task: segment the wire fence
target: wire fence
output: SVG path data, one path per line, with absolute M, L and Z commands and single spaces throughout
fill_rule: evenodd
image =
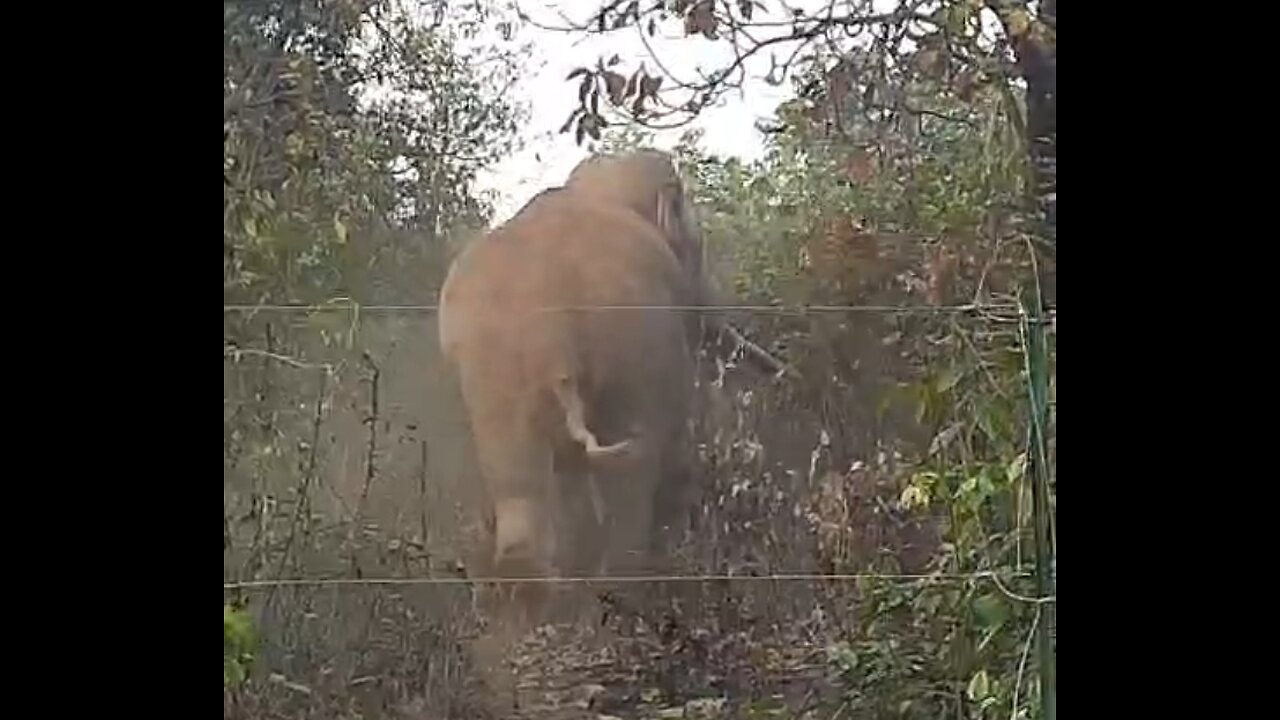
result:
M 390 609 L 382 616 L 376 604 L 380 595 L 391 597 L 411 596 L 414 603 L 441 601 L 426 593 L 421 595 L 397 592 L 399 588 L 463 588 L 472 592 L 470 601 L 474 606 L 480 588 L 498 586 L 575 586 L 593 591 L 608 589 L 611 595 L 619 585 L 637 586 L 648 592 L 648 588 L 676 585 L 684 588 L 669 590 L 675 594 L 686 593 L 693 597 L 721 592 L 728 596 L 751 596 L 758 590 L 762 596 L 805 596 L 807 586 L 814 586 L 814 592 L 840 594 L 849 589 L 863 593 L 869 583 L 896 592 L 895 582 L 909 593 L 931 591 L 952 595 L 958 589 L 989 597 L 1002 597 L 1034 614 L 1018 659 L 1017 676 L 1019 687 L 1027 670 L 1027 663 L 1034 639 L 1042 654 L 1049 653 L 1056 630 L 1056 553 L 1038 556 L 1034 573 L 1024 572 L 1020 549 L 1018 564 L 1003 570 L 980 570 L 969 572 L 722 572 L 709 573 L 691 572 L 677 574 L 545 576 L 532 577 L 468 576 L 461 566 L 439 569 L 429 559 L 422 576 L 370 577 L 353 570 L 353 576 L 335 576 L 332 566 L 321 571 L 327 577 L 283 577 L 284 557 L 275 569 L 275 579 L 224 581 L 224 594 L 233 594 L 246 603 L 250 597 L 264 598 L 269 607 L 277 589 L 298 590 L 307 609 L 298 613 L 303 618 L 318 617 L 309 603 L 325 594 L 308 590 L 351 588 L 357 591 L 347 595 L 334 592 L 332 603 L 355 603 L 368 618 L 359 642 L 359 647 L 379 647 L 390 657 L 411 656 L 399 645 L 380 646 L 371 637 L 372 617 L 393 628 L 397 641 L 412 634 L 418 627 L 417 622 L 401 622 Z M 1024 456 L 1031 459 L 1026 469 L 1026 476 L 1039 493 L 1042 483 L 1046 494 L 1050 468 L 1044 442 L 1047 429 L 1047 409 L 1057 404 L 1048 398 L 1045 366 L 1047 355 L 1044 340 L 1045 331 L 1056 332 L 1056 306 L 1032 307 L 1019 303 L 975 303 L 966 304 L 901 306 L 887 305 L 713 305 L 683 306 L 561 306 L 530 309 L 548 312 L 611 312 L 664 311 L 730 315 L 734 313 L 796 317 L 847 314 L 895 316 L 969 316 L 984 322 L 1002 325 L 1004 329 L 993 329 L 993 333 L 1013 336 L 1005 331 L 1015 326 L 1031 407 Z M 362 317 L 373 315 L 431 315 L 440 312 L 439 304 L 383 304 L 363 305 L 344 298 L 322 304 L 224 304 L 224 314 L 249 319 L 260 313 L 300 316 L 315 313 L 339 314 L 338 323 L 351 325 L 345 345 L 349 351 Z M 316 434 L 310 442 L 311 461 L 314 465 L 319 423 L 327 387 L 331 391 L 334 383 L 325 384 L 323 380 L 345 365 L 293 357 L 273 350 L 238 346 L 224 342 L 224 358 L 237 360 L 249 355 L 280 362 L 298 369 L 322 371 L 320 399 L 316 401 Z M 1035 527 L 1036 547 L 1056 547 L 1052 511 L 1048 511 L 1049 528 Z M 460 612 L 464 619 L 454 620 L 462 630 L 444 630 L 447 624 L 431 630 L 446 638 L 456 631 L 460 637 L 471 631 L 467 624 L 478 611 L 473 608 L 470 613 Z M 696 667 L 721 668 L 726 674 L 736 661 L 729 655 L 715 659 L 700 658 Z M 539 676 L 522 677 L 522 682 L 541 691 L 549 691 L 558 685 Z M 455 692 L 460 671 L 454 670 L 437 690 L 437 694 Z M 440 650 L 423 667 L 448 666 L 450 655 Z M 739 344 L 739 349 L 755 347 L 727 322 L 729 332 Z M 360 665 L 348 687 L 375 675 Z M 779 558 L 770 563 L 784 568 L 807 564 L 802 560 Z M 1051 504 L 1037 494 L 1035 513 L 1038 521 Z M 374 471 L 374 443 L 371 430 L 367 469 L 371 478 Z M 1051 678 L 1053 659 L 1040 658 L 1042 676 Z M 704 607 L 693 599 L 689 607 L 698 606 L 702 612 L 713 613 L 719 599 Z M 320 633 L 310 641 L 325 648 L 324 642 L 340 642 Z M 466 597 L 446 593 L 444 602 L 466 602 Z M 420 666 L 413 665 L 408 676 L 421 683 Z M 322 679 L 333 672 L 332 661 L 315 676 Z M 333 647 L 350 648 L 353 641 L 345 635 L 340 644 Z M 778 648 L 795 639 L 788 636 L 787 640 L 769 639 Z M 771 612 L 788 613 L 785 604 L 788 600 L 770 602 L 783 602 Z M 994 563 L 981 561 L 967 567 L 991 567 Z M 307 469 L 307 482 L 311 482 L 315 474 L 314 466 Z M 448 618 L 454 605 L 437 611 Z M 273 667 L 287 667 L 286 661 L 280 658 Z M 426 458 L 424 441 L 422 466 L 425 478 Z M 300 566 L 292 574 L 311 574 Z M 1050 679 L 1041 681 L 1051 690 L 1055 683 Z M 377 424 L 374 417 L 365 418 L 371 428 Z M 303 636 L 299 625 L 288 631 Z M 292 528 L 284 556 L 293 542 Z M 819 564 L 823 568 L 837 568 L 841 565 Z M 375 366 L 373 397 L 377 395 Z M 366 349 L 363 358 L 373 364 Z M 387 677 L 387 671 L 381 670 L 377 677 Z M 679 607 L 678 599 L 672 601 L 671 608 Z M 281 649 L 290 641 L 278 640 Z M 428 642 L 420 641 L 422 647 L 433 647 Z M 742 635 L 748 631 L 739 628 L 735 634 Z M 302 513 L 300 502 L 295 522 Z M 780 589 L 770 588 L 770 584 L 784 586 Z M 374 588 L 392 588 L 381 593 Z M 983 640 L 984 644 L 992 638 L 989 633 Z M 1016 692 L 1012 706 L 1018 707 Z M 804 647 L 804 642 L 797 642 L 795 647 Z M 362 602 L 372 603 L 368 607 L 360 606 Z M 365 479 L 365 494 L 370 481 Z M 751 584 L 755 589 L 740 588 Z M 727 587 L 739 588 L 731 593 Z M 873 584 L 890 583 L 888 587 Z M 627 592 L 617 589 L 620 596 Z
M 226 582 L 223 587 L 225 591 L 286 587 L 455 586 L 536 584 L 610 584 L 743 582 L 851 582 L 871 580 L 890 581 L 972 582 L 989 581 L 1011 600 L 1038 605 L 1056 603 L 1056 594 L 1032 598 L 1010 590 L 999 575 L 991 570 L 968 573 L 796 573 L 546 577 L 467 577 L 303 578 Z M 538 311 L 646 311 L 737 312 L 798 315 L 836 313 L 922 314 L 975 314 L 991 321 L 1056 326 L 1056 306 L 1046 306 L 1041 312 L 1029 314 L 1025 306 L 1015 303 L 968 303 L 949 305 L 637 305 L 549 306 Z M 254 314 L 259 312 L 278 313 L 350 312 L 357 318 L 361 314 L 430 314 L 439 312 L 439 304 L 360 304 L 344 298 L 321 304 L 224 304 L 223 313 Z M 278 360 L 299 368 L 332 369 L 332 364 L 308 362 L 280 354 L 257 349 L 225 346 L 223 355 L 237 358 L 248 355 Z M 1033 577 L 1005 574 L 1005 580 Z
M 979 314 L 994 319 L 1012 320 L 1022 316 L 1022 307 L 1014 303 L 969 303 L 950 305 L 675 305 L 577 305 L 549 306 L 535 309 L 546 312 L 567 311 L 670 311 L 716 313 L 743 312 L 761 314 L 799 315 L 833 313 L 922 314 Z M 253 314 L 259 312 L 304 313 L 327 311 L 345 311 L 361 313 L 437 313 L 441 306 L 437 304 L 364 305 L 347 301 L 337 301 L 323 304 L 223 304 L 224 313 Z M 1049 306 L 1045 308 L 1046 318 L 1056 318 L 1056 307 Z
M 971 573 L 787 573 L 750 575 L 726 574 L 611 576 L 546 577 L 474 577 L 360 578 L 306 578 L 248 581 L 224 583 L 223 591 L 279 588 L 284 587 L 459 586 L 536 584 L 583 584 L 587 585 L 734 582 L 826 582 L 885 581 L 931 581 L 956 583 L 990 581 L 1005 595 L 1015 601 L 1034 604 L 1056 603 L 1056 596 L 1030 597 L 1011 591 L 998 574 L 990 570 Z M 1032 577 L 1024 574 L 1011 576 L 1007 579 Z

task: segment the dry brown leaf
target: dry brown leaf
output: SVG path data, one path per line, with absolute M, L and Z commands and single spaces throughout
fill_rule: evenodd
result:
M 625 99 L 627 95 L 626 89 L 628 85 L 626 78 L 620 74 L 612 71 L 606 71 L 603 75 L 611 103 L 617 105 L 621 104 Z

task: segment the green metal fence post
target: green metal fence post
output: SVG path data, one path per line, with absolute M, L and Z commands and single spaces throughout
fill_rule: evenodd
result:
M 1038 292 L 1033 292 L 1028 300 L 1024 300 L 1021 314 L 1025 344 L 1030 404 L 1030 434 L 1031 444 L 1027 467 L 1028 478 L 1032 482 L 1036 564 L 1035 578 L 1038 598 L 1056 597 L 1055 580 L 1051 573 L 1051 564 L 1056 556 L 1050 532 L 1049 474 L 1046 429 L 1048 422 L 1048 364 L 1044 325 L 1045 321 Z M 1056 603 L 1043 601 L 1039 607 L 1040 621 L 1036 627 L 1042 711 L 1045 720 L 1056 720 L 1056 653 L 1052 645 Z

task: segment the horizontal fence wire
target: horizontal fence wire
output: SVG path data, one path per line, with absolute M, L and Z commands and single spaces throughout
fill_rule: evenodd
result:
M 742 582 L 847 582 L 866 580 L 967 582 L 989 580 L 1007 597 L 1020 602 L 1035 604 L 1056 603 L 1056 597 L 1028 597 L 1011 591 L 994 572 L 984 571 L 967 574 L 877 574 L 873 573 L 823 574 L 705 575 L 557 577 L 474 577 L 280 579 L 224 583 L 224 591 L 282 587 L 454 586 L 517 584 L 608 584 Z M 656 306 L 634 305 L 562 306 L 543 308 L 547 311 L 571 311 L 664 310 L 706 312 L 742 312 L 803 315 L 813 313 L 981 314 L 995 320 L 1017 321 L 1024 312 L 1017 304 L 971 304 L 897 306 L 889 305 L 738 305 Z M 223 304 L 224 313 L 252 314 L 259 312 L 301 313 L 342 311 L 357 313 L 437 313 L 439 304 L 365 305 L 342 300 L 327 304 Z M 225 347 L 227 354 L 238 356 L 244 354 L 273 355 L 265 352 Z M 1056 306 L 1046 307 L 1043 322 L 1056 324 Z M 1006 312 L 1012 317 L 997 317 Z
M 1003 594 L 1016 601 L 1033 604 L 1056 603 L 1056 596 L 1038 598 L 1021 595 L 1010 590 L 994 571 L 983 571 L 972 573 L 934 573 L 930 574 L 886 573 L 807 574 L 799 573 L 747 575 L 721 574 L 676 575 L 534 577 L 473 577 L 363 578 L 307 578 L 245 581 L 224 583 L 224 591 L 263 589 L 283 587 L 344 587 L 401 586 L 462 586 L 532 584 L 642 584 L 728 582 L 848 582 L 864 580 L 969 582 L 983 580 L 992 582 Z M 1028 574 L 1012 576 L 1030 578 Z
M 981 304 L 971 303 L 958 305 L 928 305 L 908 306 L 886 305 L 625 305 L 553 306 L 541 309 L 548 311 L 579 311 L 660 310 L 706 312 L 740 312 L 790 314 L 857 312 L 880 313 L 933 313 L 937 314 L 958 313 L 1019 313 L 1017 304 Z M 306 305 L 278 305 L 224 304 L 223 313 L 292 312 L 346 311 L 382 313 L 434 313 L 439 311 L 441 305 L 363 305 L 355 303 L 341 303 Z

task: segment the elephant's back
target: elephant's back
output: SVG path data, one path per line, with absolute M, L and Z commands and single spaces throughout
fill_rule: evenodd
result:
M 581 206 L 568 191 L 543 194 L 529 203 L 517 216 L 469 245 L 453 266 L 442 292 L 442 303 L 481 305 L 490 309 L 527 310 L 536 307 L 673 304 L 677 301 L 683 277 L 678 262 L 658 229 L 634 212 L 624 208 Z
M 442 348 L 479 384 L 521 383 L 564 373 L 575 374 L 575 367 L 589 366 L 604 374 L 654 374 L 653 381 L 678 370 L 675 365 L 686 352 L 683 318 L 674 310 L 589 309 L 626 306 L 677 306 L 687 299 L 678 262 L 658 229 L 630 210 L 576 206 L 569 191 L 539 196 L 510 221 L 473 242 L 457 258 L 442 289 L 440 327 Z

